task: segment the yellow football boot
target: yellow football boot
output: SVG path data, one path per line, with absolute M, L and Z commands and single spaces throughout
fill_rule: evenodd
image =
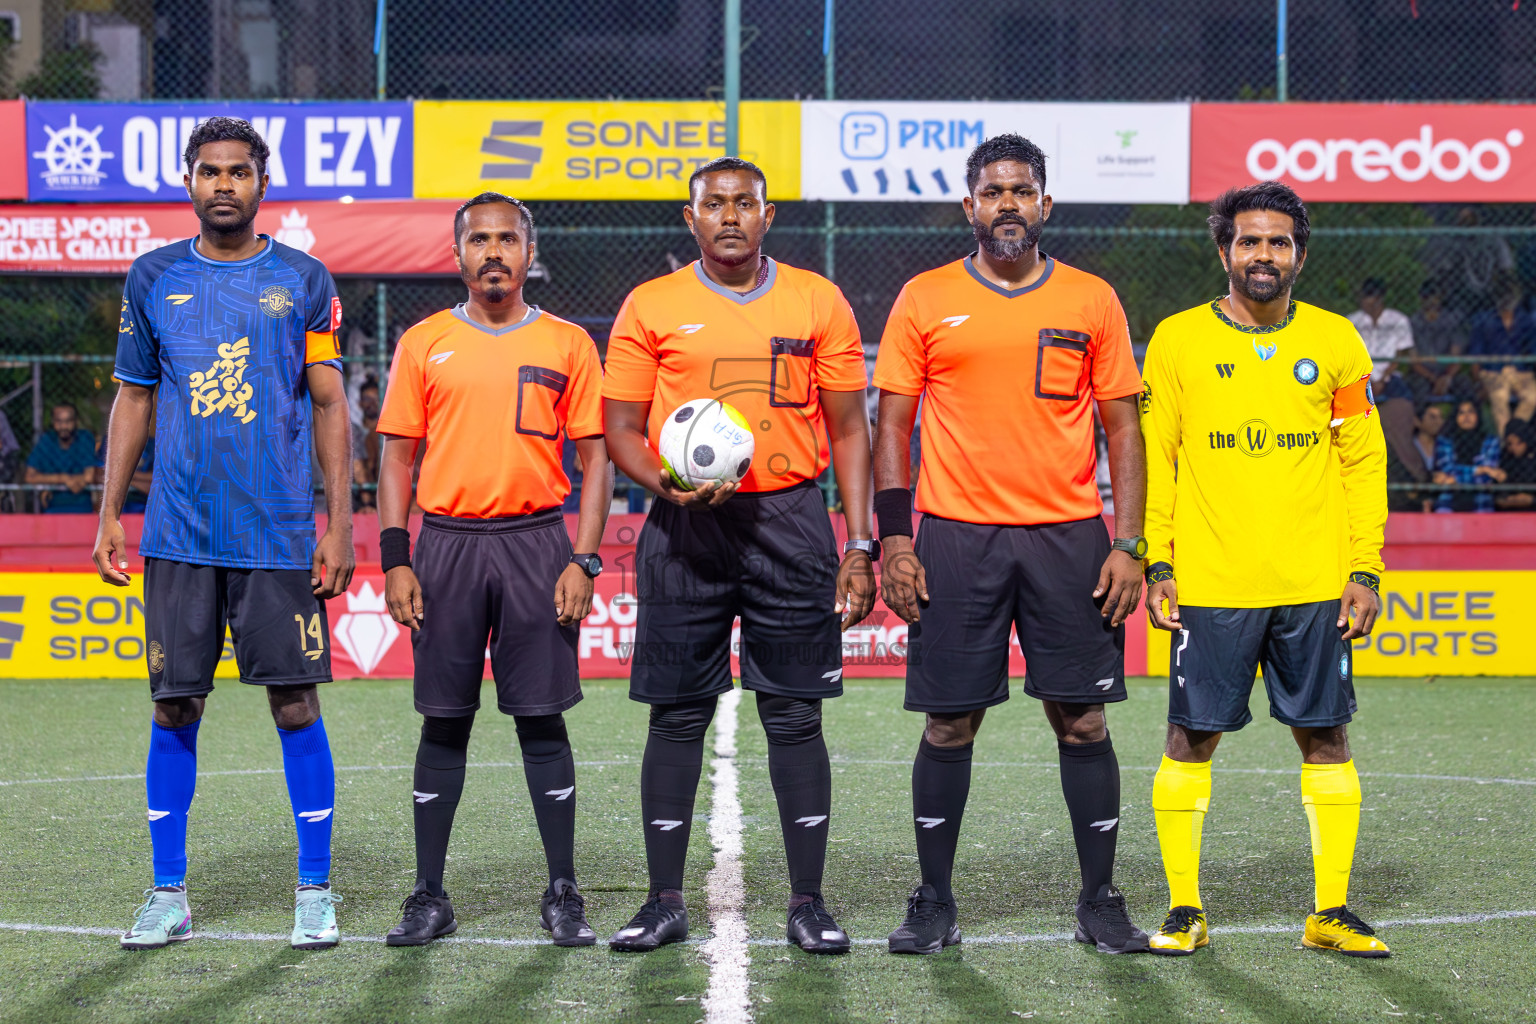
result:
M 1171 909 L 1160 929 L 1149 937 L 1150 953 L 1177 956 L 1191 955 L 1195 950 L 1209 945 L 1209 933 L 1205 915 L 1202 909 L 1191 906 L 1180 906 Z
M 1374 935 L 1373 929 L 1348 910 L 1344 905 L 1312 913 L 1307 919 L 1302 942 L 1305 947 L 1334 950 L 1350 956 L 1374 958 L 1390 957 L 1389 947 Z

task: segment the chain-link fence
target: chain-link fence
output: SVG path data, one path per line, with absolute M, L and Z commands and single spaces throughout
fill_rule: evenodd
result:
M 519 5 L 481 0 L 62 0 L 42 5 L 41 23 L 24 32 L 0 15 L 0 89 L 33 97 L 174 98 L 719 98 L 723 84 L 722 0 L 541 0 Z M 1278 4 L 1188 0 L 1149 5 L 1093 0 L 987 0 L 942 10 L 914 0 L 835 0 L 828 36 L 828 0 L 742 0 L 742 97 L 805 98 L 838 97 L 967 100 L 1228 100 L 1276 97 Z M 1516 100 L 1536 95 L 1536 12 L 1511 0 L 1288 0 L 1285 93 L 1292 100 Z M 1491 308 L 1495 286 L 1510 279 L 1536 295 L 1536 217 L 1526 205 L 1320 204 L 1298 297 L 1344 314 L 1356 309 L 1363 279 L 1381 279 L 1389 306 L 1414 316 L 1439 303 L 1464 343 L 1471 318 Z M 119 279 L 0 276 L 0 406 L 23 454 L 46 425 L 48 403 L 74 401 L 86 429 L 100 429 L 107 401 Z M 911 275 L 964 254 L 973 243 L 957 204 L 784 202 L 766 245 L 771 256 L 833 276 L 854 307 L 871 354 L 896 291 Z M 695 258 L 676 203 L 535 202 L 545 275 L 529 284 L 528 299 L 585 326 L 602 344 L 621 299 L 635 284 Z M 1138 346 L 1162 317 L 1215 296 L 1225 286 L 1198 207 L 1060 205 L 1043 241 L 1052 255 L 1110 279 L 1126 305 Z M 420 317 L 462 299 L 457 280 L 343 280 L 349 373 L 383 375 L 393 340 Z M 0 453 L 0 475 L 14 480 L 15 461 Z

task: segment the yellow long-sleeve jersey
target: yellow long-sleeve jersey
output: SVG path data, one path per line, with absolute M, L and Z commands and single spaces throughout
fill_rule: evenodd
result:
M 1245 608 L 1307 603 L 1339 597 L 1351 571 L 1382 573 L 1381 552 L 1386 515 L 1386 446 L 1369 388 L 1371 360 L 1357 331 L 1347 319 L 1304 303 L 1293 303 L 1286 319 L 1273 327 L 1255 328 L 1232 322 L 1214 302 L 1171 316 L 1159 325 L 1146 352 L 1142 406 L 1148 465 L 1147 565 L 1172 564 L 1182 605 Z

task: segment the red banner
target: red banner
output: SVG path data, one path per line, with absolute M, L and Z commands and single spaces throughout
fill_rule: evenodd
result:
M 1308 202 L 1536 202 L 1536 105 L 1195 103 L 1192 109 L 1191 199 L 1208 202 L 1227 189 L 1257 181 L 1279 179 L 1294 187 Z
M 334 275 L 437 275 L 458 273 L 451 252 L 453 215 L 459 203 L 433 200 L 379 200 L 346 202 L 301 201 L 265 204 L 257 215 L 256 229 L 321 260 Z M 196 234 L 199 225 L 190 205 L 124 204 L 38 204 L 0 205 L 0 271 L 91 274 L 122 274 L 139 254 Z M 9 154 L 0 159 L 0 182 L 4 182 L 3 168 Z
M 0 200 L 26 199 L 27 191 L 26 185 L 27 159 L 25 140 L 25 113 L 23 100 L 0 101 Z

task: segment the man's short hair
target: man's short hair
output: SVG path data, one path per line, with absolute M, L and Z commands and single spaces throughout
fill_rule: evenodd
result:
M 77 420 L 79 417 L 79 411 L 77 406 L 71 401 L 66 400 L 53 403 L 50 410 L 50 414 L 54 413 L 61 409 L 67 409 L 76 416 Z
M 1386 292 L 1386 285 L 1380 278 L 1374 277 L 1370 277 L 1363 281 L 1360 288 L 1360 292 L 1363 297 L 1378 297 L 1385 296 Z
M 494 203 L 504 203 L 512 206 L 519 212 L 528 242 L 533 243 L 536 239 L 536 230 L 532 213 L 524 203 L 514 198 L 498 192 L 486 191 L 468 200 L 458 208 L 455 214 L 453 228 L 455 244 L 458 244 L 463 232 L 468 212 L 472 207 Z
M 1228 190 L 1211 203 L 1208 226 L 1212 239 L 1223 253 L 1228 252 L 1236 236 L 1235 218 L 1239 213 L 1263 210 L 1289 215 L 1293 221 L 1292 235 L 1298 252 L 1305 253 L 1310 232 L 1310 225 L 1306 205 L 1290 187 L 1278 181 L 1265 181 Z
M 1432 279 L 1427 279 L 1421 285 L 1419 289 L 1419 297 L 1424 298 L 1434 295 L 1439 296 L 1443 294 L 1440 284 L 1436 281 Z
M 1032 168 L 1038 186 L 1043 191 L 1046 186 L 1046 160 L 1044 152 L 1031 141 L 1015 133 L 1004 133 L 986 140 L 975 147 L 968 156 L 966 164 L 966 179 L 968 191 L 974 193 L 985 167 L 998 161 L 1009 160 L 1027 164 Z
M 688 183 L 689 200 L 692 201 L 695 195 L 696 185 L 708 174 L 726 171 L 744 171 L 755 179 L 762 189 L 766 199 L 766 176 L 758 166 L 751 162 L 738 157 L 722 156 L 711 160 L 700 166 L 691 174 Z
M 240 118 L 215 115 L 195 127 L 189 137 L 184 153 L 184 161 L 189 175 L 192 171 L 201 147 L 206 144 L 224 141 L 246 142 L 259 177 L 265 175 L 270 152 L 267 144 L 250 122 Z

